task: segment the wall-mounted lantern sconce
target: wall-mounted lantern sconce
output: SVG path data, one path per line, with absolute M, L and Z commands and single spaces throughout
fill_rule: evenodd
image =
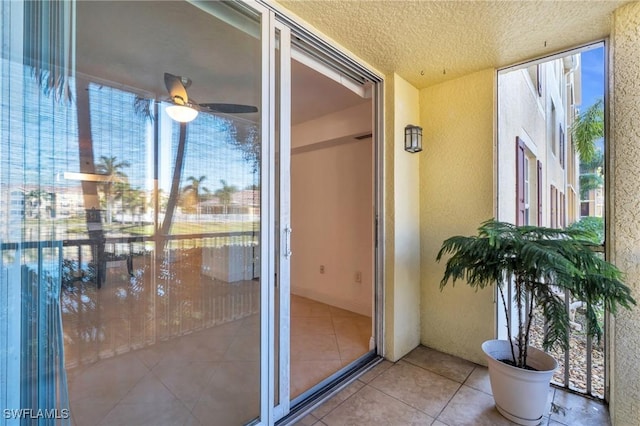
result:
M 407 152 L 416 153 L 422 151 L 422 128 L 418 126 L 410 125 L 405 126 L 405 149 Z

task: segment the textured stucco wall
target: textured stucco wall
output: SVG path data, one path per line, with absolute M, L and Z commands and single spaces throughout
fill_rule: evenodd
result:
M 611 106 L 612 132 L 612 159 L 611 176 L 613 184 L 612 193 L 612 259 L 626 274 L 626 284 L 633 289 L 634 298 L 640 301 L 640 206 L 640 3 L 636 2 L 618 9 L 614 16 L 612 36 L 612 77 L 611 82 L 612 102 Z M 614 425 L 637 425 L 640 418 L 640 308 L 636 307 L 633 311 L 624 311 L 619 313 L 613 324 L 611 385 L 611 416 Z
M 459 282 L 453 288 L 450 283 L 441 293 L 438 287 L 444 270 L 444 262 L 437 264 L 435 258 L 443 240 L 453 235 L 472 235 L 481 222 L 494 216 L 494 105 L 496 89 L 496 70 L 490 69 L 421 90 L 420 94 L 421 122 L 424 129 L 424 149 L 421 155 L 420 180 L 421 286 L 421 344 L 482 364 L 485 363 L 480 347 L 483 341 L 495 337 L 495 308 L 492 288 L 477 292 Z
M 396 361 L 420 343 L 420 291 L 419 170 L 420 160 L 419 155 L 404 152 L 404 127 L 408 124 L 418 124 L 420 116 L 419 111 L 419 91 L 397 75 L 393 74 L 385 77 L 385 250 L 386 254 L 385 267 L 385 358 Z

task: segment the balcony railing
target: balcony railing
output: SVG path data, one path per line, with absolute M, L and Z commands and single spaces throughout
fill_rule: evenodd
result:
M 575 392 L 601 399 L 605 398 L 606 375 L 605 354 L 605 335 L 599 343 L 586 334 L 586 320 L 584 316 L 584 306 L 580 303 L 572 300 L 569 291 L 565 291 L 559 295 L 564 299 L 566 309 L 570 314 L 571 321 L 569 330 L 570 346 L 568 351 L 556 350 L 551 353 L 559 363 L 559 367 L 552 379 L 553 384 Z M 534 332 L 533 344 L 541 348 L 546 327 L 539 313 L 534 313 L 534 322 L 532 328 Z M 594 249 L 604 257 L 604 245 Z M 603 308 L 601 312 L 602 316 L 601 320 L 604 322 L 606 317 Z
M 59 297 L 62 314 L 66 368 L 89 364 L 107 358 L 245 318 L 259 312 L 260 301 L 259 282 L 254 280 L 259 274 L 259 236 L 253 232 L 229 232 L 223 233 L 176 235 L 166 237 L 164 253 L 155 253 L 156 240 L 137 236 L 108 238 L 104 241 L 106 258 L 101 260 L 96 257 L 97 243 L 90 239 L 65 240 L 54 244 L 61 249 L 56 253 L 62 265 L 56 277 L 60 290 Z M 244 268 L 251 267 L 241 281 L 229 283 L 214 277 L 207 268 L 207 261 L 203 252 L 224 253 L 228 247 L 241 248 L 241 254 L 250 258 L 241 264 Z M 36 263 L 45 256 L 24 257 L 25 249 L 52 245 L 52 242 L 25 242 L 21 243 L 2 243 L 1 247 L 3 258 L 11 258 L 20 248 L 23 257 L 20 262 Z M 108 263 L 115 262 L 115 267 L 104 268 L 104 285 L 98 286 L 97 265 L 101 261 Z

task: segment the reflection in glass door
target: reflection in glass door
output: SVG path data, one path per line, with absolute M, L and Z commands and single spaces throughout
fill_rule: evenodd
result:
M 2 61 L 0 141 L 0 242 L 1 246 L 0 319 L 2 328 L 14 331 L 0 335 L 0 376 L 12 379 L 0 385 L 1 402 L 9 409 L 53 409 L 63 424 L 245 424 L 265 414 L 262 327 L 264 287 L 271 281 L 262 276 L 265 233 L 262 208 L 265 198 L 262 163 L 264 107 L 262 14 L 217 2 L 157 2 L 77 2 L 74 12 L 62 4 L 32 2 L 3 4 L 3 29 L 12 23 L 11 42 L 3 44 Z M 58 37 L 39 38 L 45 28 L 60 32 Z M 198 116 L 186 123 L 179 113 Z

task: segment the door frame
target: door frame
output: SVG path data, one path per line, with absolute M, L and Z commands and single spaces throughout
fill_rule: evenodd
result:
M 384 208 L 384 145 L 383 141 L 384 81 L 382 77 L 322 39 L 288 16 L 285 10 L 265 0 L 237 0 L 262 13 L 262 56 L 263 60 L 262 93 L 262 165 L 261 174 L 263 193 L 261 204 L 261 276 L 265 278 L 261 288 L 261 399 L 261 406 L 259 424 L 272 424 L 288 415 L 291 411 L 290 382 L 290 254 L 291 219 L 290 215 L 291 85 L 291 62 L 292 38 L 322 54 L 323 60 L 336 66 L 341 73 L 361 84 L 370 86 L 372 101 L 373 173 L 373 280 L 374 352 L 378 357 L 384 355 Z M 278 336 L 287 337 L 276 341 L 275 316 L 276 297 L 279 305 Z M 275 55 L 277 47 L 281 50 L 278 64 Z M 279 80 L 276 85 L 276 65 L 279 69 Z M 280 35 L 279 46 L 276 40 L 276 30 Z M 276 273 L 280 284 L 276 287 Z M 278 359 L 275 349 L 278 344 Z M 278 386 L 276 391 L 276 373 Z M 281 179 L 276 179 L 276 172 Z
M 278 196 L 273 198 L 279 203 L 276 231 L 278 235 L 277 265 L 278 287 L 272 287 L 274 294 L 271 300 L 278 300 L 279 328 L 278 332 L 279 340 L 272 345 L 278 344 L 278 357 L 273 361 L 278 363 L 278 385 L 277 402 L 275 392 L 271 400 L 274 404 L 274 422 L 289 414 L 290 408 L 290 270 L 292 252 L 291 247 L 291 229 L 290 198 L 291 128 L 291 35 L 288 27 L 275 19 L 275 14 L 272 14 L 273 35 L 275 41 L 275 32 L 279 31 L 279 43 L 271 48 L 274 84 L 274 92 L 273 101 L 279 100 L 279 108 L 274 104 L 273 112 L 280 112 L 274 116 L 274 126 L 278 131 L 273 135 L 278 147 L 275 153 L 277 157 L 278 171 Z M 278 48 L 280 53 L 278 62 L 275 53 Z M 275 322 L 274 316 L 270 315 L 269 321 Z M 279 73 L 274 72 L 277 66 Z M 279 81 L 275 81 L 277 74 Z

